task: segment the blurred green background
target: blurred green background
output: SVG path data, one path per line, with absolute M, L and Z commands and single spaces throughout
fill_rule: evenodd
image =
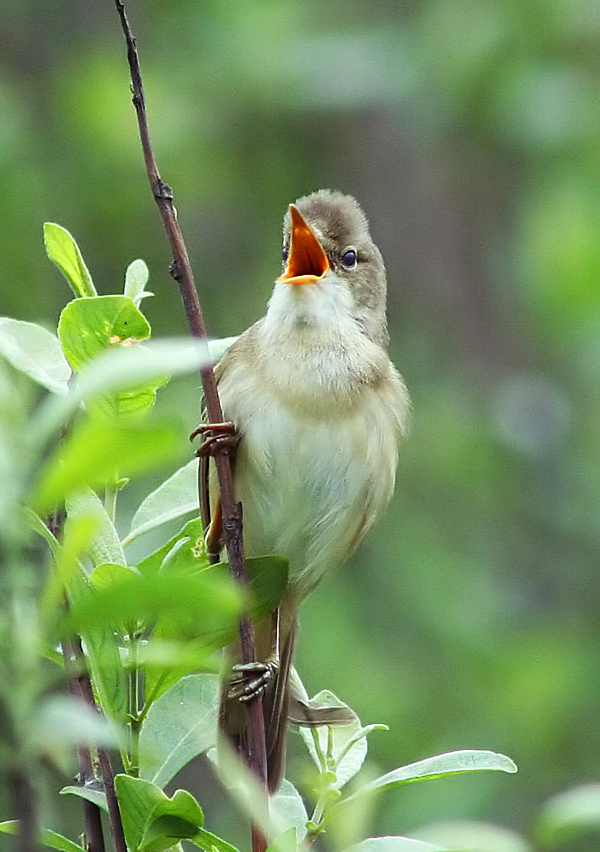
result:
M 381 771 L 446 750 L 478 746 L 505 752 L 520 765 L 518 776 L 485 775 L 419 785 L 382 797 L 374 824 L 376 833 L 406 833 L 422 823 L 459 816 L 490 820 L 526 833 L 546 797 L 575 783 L 598 779 L 600 731 L 598 657 L 600 451 L 598 440 L 600 353 L 600 5 L 590 0 L 347 0 L 257 0 L 248 4 L 211 0 L 129 0 L 128 11 L 140 47 L 152 132 L 161 173 L 173 188 L 212 336 L 237 334 L 261 315 L 280 265 L 280 227 L 287 203 L 324 185 L 355 194 L 364 207 L 388 267 L 391 352 L 411 391 L 414 407 L 413 433 L 403 449 L 396 496 L 387 515 L 351 564 L 319 588 L 303 608 L 297 665 L 311 693 L 328 686 L 354 707 L 364 722 L 386 722 L 391 731 L 371 736 L 371 757 Z M 167 269 L 171 259 L 143 168 L 120 28 L 111 0 L 4 0 L 0 41 L 0 165 L 3 191 L 0 212 L 0 313 L 53 326 L 70 293 L 43 253 L 42 221 L 55 220 L 75 234 L 101 293 L 120 292 L 126 264 L 139 255 L 149 264 L 155 298 L 143 304 L 157 336 L 186 333 L 183 311 Z M 179 410 L 191 431 L 199 412 L 198 382 L 190 378 L 166 389 L 161 405 Z M 151 483 L 128 492 L 132 505 Z

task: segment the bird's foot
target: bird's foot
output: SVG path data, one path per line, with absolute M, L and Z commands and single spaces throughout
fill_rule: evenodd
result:
M 197 457 L 208 456 L 214 456 L 219 454 L 232 452 L 236 448 L 239 441 L 239 435 L 233 422 L 227 421 L 220 423 L 211 423 L 199 425 L 190 435 L 190 441 L 193 441 L 198 435 L 206 436 L 204 441 L 196 451 Z
M 230 687 L 227 694 L 229 699 L 237 699 L 243 703 L 247 703 L 263 696 L 266 691 L 275 680 L 279 670 L 279 659 L 272 657 L 264 661 L 233 665 L 232 669 L 233 675 L 230 682 Z

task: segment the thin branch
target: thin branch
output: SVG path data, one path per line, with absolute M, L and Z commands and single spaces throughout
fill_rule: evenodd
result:
M 107 799 L 108 814 L 114 840 L 115 852 L 128 852 L 124 834 L 123 827 L 114 785 L 114 773 L 108 752 L 105 748 L 98 747 L 97 752 L 104 787 Z M 85 658 L 80 638 L 76 636 L 71 643 L 65 643 L 63 648 L 71 673 L 71 680 L 73 691 L 94 711 L 99 712 L 93 693 L 91 682 L 85 666 Z
M 40 848 L 38 841 L 39 828 L 38 823 L 38 797 L 34 786 L 31 782 L 29 772 L 21 767 L 9 774 L 9 783 L 13 797 L 15 817 L 19 824 L 19 834 L 16 843 L 17 852 L 37 852 Z
M 88 852 L 104 852 L 105 848 L 100 809 L 96 804 L 86 799 L 82 799 L 82 803 L 84 818 L 86 845 Z M 77 666 L 82 661 L 77 659 L 77 651 L 75 647 L 66 641 L 62 641 L 62 653 L 68 677 L 70 694 L 81 701 L 85 700 L 79 681 L 80 673 L 77 672 Z M 90 750 L 82 745 L 78 750 L 79 776 L 79 782 L 84 785 L 95 780 L 95 775 Z
M 186 247 L 177 219 L 172 190 L 161 178 L 151 145 L 140 66 L 135 39 L 130 28 L 123 1 L 114 0 L 126 40 L 134 103 L 148 179 L 162 218 L 173 256 L 172 274 L 178 284 L 190 330 L 194 337 L 205 340 L 207 336 L 199 300 Z M 243 548 L 241 503 L 236 503 L 230 459 L 226 452 L 215 455 L 215 461 L 222 506 L 224 539 L 232 577 L 247 590 L 248 582 Z M 246 761 L 266 790 L 266 749 L 262 701 L 253 701 L 248 704 L 248 741 Z M 208 420 L 213 423 L 224 422 L 213 369 L 208 361 L 200 371 Z M 242 660 L 246 663 L 255 661 L 254 627 L 247 614 L 240 622 L 239 626 Z M 262 852 L 266 845 L 263 837 L 257 838 L 253 830 L 253 852 Z

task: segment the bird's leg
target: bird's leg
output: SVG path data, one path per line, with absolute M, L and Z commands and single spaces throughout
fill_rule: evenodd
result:
M 219 497 L 216 506 L 205 537 L 206 551 L 210 562 L 213 564 L 219 561 L 221 550 L 223 546 L 222 504 Z
M 221 453 L 229 453 L 234 450 L 239 442 L 239 435 L 233 422 L 227 421 L 220 423 L 216 423 L 200 424 L 190 435 L 190 441 L 192 441 L 199 435 L 207 436 L 196 452 L 196 456 L 214 456 Z
M 230 682 L 230 688 L 227 694 L 229 699 L 236 699 L 244 703 L 260 698 L 275 681 L 280 668 L 280 656 L 279 652 L 280 638 L 280 620 L 279 607 L 271 617 L 271 650 L 266 660 L 234 665 L 232 668 L 233 676 Z

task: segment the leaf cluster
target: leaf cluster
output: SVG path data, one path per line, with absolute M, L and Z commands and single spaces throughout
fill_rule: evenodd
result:
M 287 561 L 273 554 L 248 560 L 249 591 L 242 591 L 231 581 L 226 564 L 209 565 L 197 509 L 195 461 L 177 468 L 139 504 L 124 536 L 118 532 L 118 496 L 131 478 L 180 461 L 183 432 L 176 420 L 157 418 L 153 410 L 157 391 L 173 376 L 199 367 L 232 341 L 217 341 L 212 349 L 186 341 L 150 341 L 151 327 L 140 309 L 149 273 L 141 260 L 127 267 L 123 295 L 100 296 L 74 238 L 59 225 L 45 224 L 46 251 L 76 295 L 62 310 L 56 335 L 41 327 L 9 318 L 0 319 L 0 380 L 13 406 L 2 406 L 0 425 L 9 451 L 0 461 L 12 485 L 2 497 L 7 508 L 1 530 L 8 543 L 5 585 L 9 605 L 0 638 L 11 689 L 0 693 L 9 735 L 0 739 L 8 764 L 35 775 L 42 761 L 51 760 L 70 773 L 74 748 L 87 749 L 92 759 L 100 748 L 114 748 L 123 769 L 114 780 L 126 842 L 131 852 L 165 852 L 185 840 L 208 851 L 235 852 L 231 844 L 206 829 L 203 808 L 188 790 L 164 793 L 182 767 L 201 754 L 213 755 L 217 737 L 219 651 L 235 639 L 238 619 L 247 608 L 257 622 L 274 612 L 287 586 Z M 251 777 L 233 756 L 220 762 L 219 770 L 233 799 L 271 838 L 272 850 L 293 850 L 325 835 L 334 848 L 368 850 L 374 844 L 391 852 L 433 849 L 432 845 L 401 837 L 360 840 L 374 795 L 416 781 L 480 770 L 516 771 L 511 759 L 488 751 L 459 751 L 420 761 L 357 785 L 355 780 L 367 754 L 367 737 L 383 725 L 362 726 L 357 717 L 349 726 L 300 729 L 315 768 L 302 793 L 286 780 L 265 814 Z M 60 791 L 107 810 L 106 793 L 99 777 L 89 777 Z M 70 679 L 90 678 L 94 707 L 64 696 L 64 663 Z M 66 852 L 82 852 L 82 845 L 45 829 L 39 843 Z M 133 560 L 131 546 L 152 532 L 161 543 Z M 19 373 L 45 390 L 34 402 L 20 390 Z M 334 694 L 324 691 L 310 701 L 332 707 L 346 707 Z M 47 556 L 41 565 L 30 557 L 33 540 L 42 538 Z M 164 537 L 163 524 L 177 520 L 183 525 L 175 535 Z M 19 831 L 14 820 L 0 823 L 5 834 Z M 72 655 L 73 643 L 80 642 L 81 656 Z

